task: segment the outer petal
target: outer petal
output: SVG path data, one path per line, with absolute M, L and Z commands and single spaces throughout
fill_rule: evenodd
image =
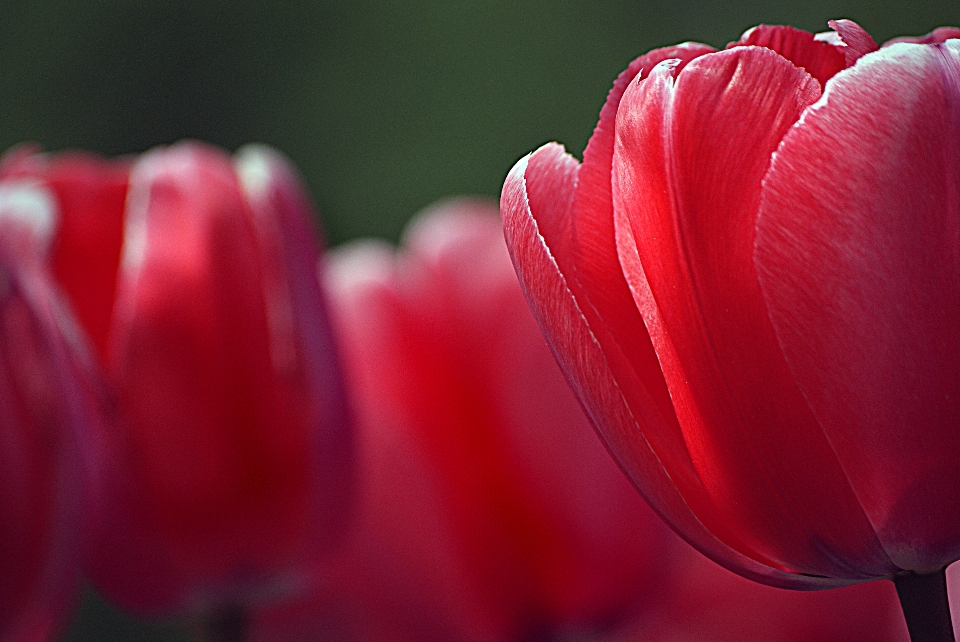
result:
M 669 67 L 662 67 L 649 79 L 628 89 L 619 110 L 614 191 L 618 235 L 632 234 L 635 254 L 622 242 L 620 257 L 655 345 L 702 491 L 694 508 L 721 539 L 757 559 L 794 572 L 850 580 L 882 576 L 893 572 L 814 417 L 791 379 L 764 308 L 752 260 L 754 216 L 759 203 L 760 182 L 775 146 L 803 109 L 820 94 L 813 78 L 769 50 L 746 46 L 693 60 L 680 74 L 674 89 Z M 684 495 L 690 503 L 698 486 L 691 484 Z
M 304 509 L 314 514 L 307 519 L 316 531 L 307 535 L 326 547 L 342 529 L 351 498 L 352 466 L 350 419 L 326 304 L 312 266 L 316 265 L 320 251 L 314 224 L 315 213 L 296 169 L 278 151 L 263 145 L 248 145 L 238 151 L 235 164 L 245 196 L 250 204 L 259 245 L 264 261 L 264 298 L 267 308 L 273 366 L 284 402 L 299 407 L 302 413 L 296 420 L 314 442 L 307 448 L 316 455 L 310 471 L 313 489 Z M 302 541 L 304 551 L 312 551 L 314 547 Z
M 829 20 L 828 25 L 837 32 L 845 45 L 844 52 L 846 58 L 847 66 L 852 66 L 859 58 L 868 53 L 875 51 L 879 48 L 877 44 L 869 34 L 858 24 L 849 19 Z
M 529 191 L 531 207 L 547 246 L 555 259 L 609 363 L 635 413 L 652 399 L 661 415 L 674 424 L 674 411 L 653 349 L 619 266 L 615 236 L 611 178 L 613 160 L 616 114 L 622 95 L 631 81 L 639 81 L 646 77 L 656 65 L 665 60 L 676 60 L 679 68 L 698 57 L 714 51 L 710 46 L 695 43 L 685 44 L 654 50 L 636 59 L 616 80 L 601 111 L 599 122 L 585 152 L 573 195 L 572 212 L 548 217 L 549 208 L 540 204 L 541 195 L 553 195 L 556 190 L 538 180 Z M 640 401 L 635 399 L 634 390 L 643 391 Z M 682 447 L 677 455 L 680 459 L 687 458 Z M 549 173 L 537 172 L 537 176 L 547 177 Z M 535 169 L 538 161 L 530 159 Z
M 83 432 L 92 427 L 96 408 L 90 395 L 91 387 L 81 379 L 79 343 L 75 343 L 75 327 L 63 309 L 46 264 L 47 253 L 57 218 L 53 196 L 43 187 L 9 179 L 0 186 L 0 541 L 4 542 L 0 558 L 0 640 L 47 640 L 63 621 L 72 602 L 79 568 L 76 544 L 81 497 L 80 452 Z
M 657 412 L 657 406 L 634 379 L 625 382 L 635 388 L 627 390 L 623 382 L 615 379 L 609 364 L 568 285 L 569 281 L 559 270 L 551 252 L 538 230 L 541 222 L 548 228 L 555 225 L 556 218 L 570 215 L 572 193 L 579 167 L 575 159 L 565 154 L 560 146 L 551 143 L 516 164 L 506 180 L 501 201 L 501 212 L 507 244 L 528 300 L 555 355 L 591 419 L 604 436 L 610 449 L 653 508 L 687 539 L 713 559 L 752 578 L 776 585 L 800 588 L 818 584 L 820 580 L 798 577 L 763 564 L 738 552 L 719 540 L 705 528 L 680 494 L 671 476 L 678 471 L 666 469 L 645 437 L 645 432 L 662 435 L 670 431 L 668 420 Z M 637 407 L 643 414 L 635 417 L 624 396 L 629 393 L 642 401 Z
M 844 51 L 845 47 L 818 39 L 814 34 L 788 26 L 759 25 L 745 32 L 738 42 L 729 44 L 728 49 L 737 46 L 760 46 L 773 50 L 797 66 L 804 69 L 820 83 L 821 87 L 838 72 L 847 67 Z
M 864 57 L 857 66 L 835 77 L 823 97 L 785 138 L 764 184 L 763 202 L 757 226 L 756 263 L 772 319 L 791 370 L 825 430 L 886 550 L 901 569 L 931 570 L 960 557 L 960 369 L 960 105 L 960 41 L 934 46 L 898 44 Z
M 58 214 L 58 225 L 51 258 L 55 277 L 69 298 L 74 313 L 93 343 L 100 357 L 105 358 L 121 248 L 129 166 L 127 161 L 108 161 L 91 154 L 72 152 L 50 156 L 39 154 L 28 148 L 16 148 L 5 155 L 0 172 L 5 179 L 34 180 L 46 186 L 55 196 Z

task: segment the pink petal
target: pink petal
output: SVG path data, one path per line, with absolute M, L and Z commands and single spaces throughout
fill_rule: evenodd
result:
M 829 21 L 828 25 L 837 32 L 846 46 L 844 50 L 847 66 L 852 66 L 859 58 L 868 53 L 875 51 L 879 48 L 874 39 L 861 27 L 851 20 L 843 19 Z
M 934 44 L 943 43 L 947 40 L 960 38 L 960 28 L 947 26 L 934 29 L 931 33 L 918 37 L 912 37 L 906 36 L 894 38 L 884 43 L 884 47 L 901 42 L 919 44 Z
M 614 159 L 614 196 L 618 236 L 631 235 L 636 243 L 621 242 L 620 258 L 656 349 L 708 507 L 734 536 L 771 563 L 796 572 L 850 579 L 883 576 L 891 570 L 824 436 L 787 370 L 765 311 L 752 260 L 754 216 L 759 203 L 761 179 L 782 136 L 820 92 L 814 79 L 770 50 L 754 47 L 739 47 L 693 60 L 674 80 L 666 62 L 646 81 L 631 86 L 624 96 L 617 119 L 617 143 Z
M 816 39 L 814 34 L 788 26 L 759 25 L 745 32 L 738 42 L 729 44 L 727 48 L 738 46 L 761 46 L 775 51 L 795 65 L 804 69 L 820 83 L 821 87 L 834 75 L 847 66 L 843 47 Z
M 641 492 L 653 508 L 698 549 L 723 565 L 737 569 L 740 573 L 766 583 L 787 587 L 825 586 L 831 583 L 820 578 L 799 577 L 764 564 L 731 548 L 716 538 L 692 512 L 671 478 L 672 471 L 667 471 L 644 436 L 645 432 L 664 434 L 668 432 L 667 423 L 643 387 L 634 379 L 615 380 L 609 363 L 570 289 L 539 229 L 540 220 L 546 221 L 548 230 L 557 218 L 570 215 L 570 198 L 579 167 L 575 159 L 565 154 L 559 145 L 549 144 L 516 164 L 506 180 L 501 201 L 501 212 L 507 244 L 528 300 L 560 364 L 594 424 L 602 431 L 608 446 L 630 478 L 642 482 Z M 645 401 L 637 407 L 644 414 L 635 416 L 623 395 L 628 394 Z M 552 199 L 538 188 L 553 185 Z M 535 212 L 530 205 L 535 202 L 543 209 Z
M 960 505 L 960 440 L 956 434 L 960 411 L 960 229 L 960 41 L 934 46 L 897 44 L 863 58 L 855 67 L 836 76 L 822 98 L 786 137 L 766 179 L 757 233 L 756 263 L 773 324 L 791 370 L 834 447 L 859 498 L 890 556 L 899 567 L 918 571 L 937 567 L 960 557 L 960 511 L 945 508 Z

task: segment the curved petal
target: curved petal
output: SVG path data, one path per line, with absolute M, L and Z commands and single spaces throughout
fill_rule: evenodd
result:
M 795 65 L 804 69 L 820 83 L 821 87 L 832 77 L 847 66 L 843 46 L 817 39 L 814 34 L 788 26 L 759 25 L 745 32 L 738 42 L 729 44 L 727 49 L 737 46 L 761 46 L 775 51 Z
M 507 245 L 531 307 L 557 359 L 594 424 L 602 429 L 609 448 L 632 481 L 642 480 L 641 491 L 648 503 L 686 539 L 711 558 L 743 575 L 764 583 L 793 588 L 825 587 L 837 584 L 836 580 L 798 576 L 761 563 L 730 548 L 704 527 L 678 492 L 673 480 L 644 437 L 644 430 L 665 433 L 664 419 L 657 413 L 655 404 L 647 397 L 644 415 L 635 418 L 625 400 L 623 387 L 614 379 L 606 358 L 556 262 L 539 229 L 539 222 L 569 215 L 570 197 L 579 167 L 575 159 L 565 154 L 559 145 L 549 144 L 516 164 L 504 184 L 501 207 Z M 528 198 L 527 191 L 536 192 L 538 186 L 552 185 L 557 188 L 552 199 Z M 534 212 L 530 205 L 538 201 L 544 209 Z M 643 395 L 643 387 L 632 392 Z
M 5 543 L 0 558 L 0 640 L 50 640 L 68 613 L 76 587 L 78 526 L 82 496 L 81 458 L 87 454 L 86 432 L 94 428 L 97 407 L 90 393 L 95 385 L 78 366 L 85 357 L 72 342 L 72 320 L 60 307 L 59 294 L 49 273 L 46 254 L 57 218 L 53 197 L 40 185 L 5 179 L 0 186 L 0 409 L 0 539 Z
M 655 354 L 620 268 L 615 238 L 611 175 L 613 161 L 616 115 L 623 93 L 631 81 L 644 79 L 656 65 L 665 60 L 676 60 L 678 68 L 703 55 L 715 51 L 712 47 L 696 43 L 683 44 L 654 50 L 636 59 L 616 80 L 601 111 L 598 124 L 585 152 L 573 196 L 572 215 L 564 217 L 571 229 L 565 235 L 552 233 L 538 217 L 538 223 L 549 247 L 597 338 L 618 379 L 629 395 L 634 386 L 626 386 L 626 380 L 634 380 L 647 391 L 664 417 L 673 416 L 674 412 Z M 531 205 L 534 212 L 545 211 L 534 201 Z M 679 439 L 679 428 L 673 434 Z
M 829 20 L 828 25 L 837 32 L 843 42 L 847 46 L 843 49 L 846 60 L 847 66 L 851 66 L 862 56 L 877 50 L 878 46 L 874 39 L 858 24 L 849 19 Z
M 122 239 L 123 219 L 129 169 L 129 163 L 105 160 L 93 154 L 75 152 L 46 156 L 33 147 L 21 146 L 8 151 L 0 161 L 0 175 L 5 183 L 29 181 L 41 183 L 55 195 L 58 217 L 56 235 L 52 250 L 52 263 L 55 276 L 68 297 L 73 311 L 96 348 L 100 358 L 105 358 Z
M 866 56 L 856 66 L 836 76 L 821 99 L 787 135 L 766 178 L 757 229 L 756 261 L 765 299 L 790 369 L 826 432 L 889 554 L 899 567 L 919 571 L 937 567 L 960 557 L 960 512 L 951 508 L 960 505 L 960 442 L 957 432 L 960 410 L 960 126 L 960 41 L 935 46 L 896 44 Z
M 292 164 L 274 148 L 252 143 L 238 150 L 233 163 L 249 205 L 263 262 L 264 299 L 267 307 L 272 363 L 280 381 L 279 393 L 285 397 L 281 402 L 297 409 L 290 452 L 303 445 L 298 443 L 304 432 L 312 443 L 307 447 L 319 457 L 311 468 L 311 489 L 301 508 L 311 526 L 303 535 L 314 543 L 301 542 L 302 551 L 310 551 L 328 547 L 344 528 L 346 514 L 352 500 L 353 462 L 349 413 L 327 307 L 316 271 L 320 250 L 314 223 L 315 211 L 301 179 Z
M 645 437 L 676 483 L 687 489 L 687 497 L 703 491 L 689 490 L 699 485 L 656 354 L 622 271 L 617 253 L 611 185 L 616 114 L 624 92 L 632 80 L 640 82 L 662 61 L 671 59 L 678 68 L 703 55 L 714 52 L 713 48 L 694 42 L 652 51 L 634 61 L 617 79 L 608 97 L 578 173 L 573 197 L 572 212 L 563 216 L 569 228 L 564 235 L 553 232 L 545 208 L 539 206 L 538 193 L 553 193 L 543 180 L 528 182 L 532 211 L 547 245 L 574 298 L 632 415 L 638 418 L 652 416 L 640 424 L 652 423 L 661 429 L 646 432 Z M 622 434 L 625 428 L 598 422 L 598 431 L 619 460 L 627 463 L 632 457 L 628 446 L 634 438 Z M 531 160 L 530 173 L 538 177 L 546 175 L 536 167 L 536 157 Z M 635 476 L 633 481 L 642 487 L 646 482 Z M 718 522 L 711 527 L 722 528 Z
M 617 144 L 614 160 L 614 199 L 619 234 L 632 234 L 639 261 L 633 260 L 623 243 L 620 255 L 657 350 L 687 444 L 711 509 L 725 517 L 728 527 L 762 558 L 795 572 L 853 580 L 886 575 L 893 572 L 816 421 L 789 375 L 766 314 L 752 260 L 754 219 L 760 196 L 760 181 L 783 134 L 820 94 L 816 80 L 772 51 L 756 47 L 739 47 L 694 60 L 679 75 L 675 87 L 668 64 L 663 65 L 645 82 L 632 85 L 623 98 L 617 121 Z
M 948 26 L 944 26 L 935 29 L 930 33 L 923 36 L 915 37 L 911 37 L 907 36 L 894 38 L 884 43 L 883 48 L 900 42 L 906 43 L 923 44 L 934 44 L 943 43 L 949 39 L 956 39 L 960 38 L 960 28 Z

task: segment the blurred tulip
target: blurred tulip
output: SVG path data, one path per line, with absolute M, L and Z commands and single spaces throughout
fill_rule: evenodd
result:
M 117 421 L 97 436 L 99 473 L 86 508 L 85 569 L 98 589 L 121 606 L 143 615 L 208 612 L 287 593 L 310 582 L 310 568 L 344 525 L 350 478 L 350 445 L 342 386 L 314 268 L 318 255 L 308 200 L 291 166 L 274 151 L 256 145 L 245 148 L 232 160 L 218 150 L 196 143 L 183 143 L 116 164 L 81 155 L 45 156 L 15 152 L 5 162 L 5 176 L 34 176 L 55 192 L 64 220 L 53 257 L 59 278 L 103 359 L 114 393 Z
M 357 519 L 327 576 L 324 589 L 309 600 L 260 614 L 257 640 L 533 640 L 613 626 L 648 607 L 662 587 L 668 532 L 642 502 L 600 444 L 549 352 L 523 298 L 504 245 L 495 203 L 456 199 L 421 214 L 407 230 L 399 253 L 377 242 L 361 242 L 332 253 L 326 274 L 350 389 L 357 410 L 360 456 L 360 486 Z
M 0 642 L 46 641 L 57 630 L 73 604 L 79 561 L 76 551 L 80 498 L 80 438 L 99 416 L 89 355 L 60 299 L 47 265 L 50 240 L 58 223 L 58 212 L 51 192 L 30 181 L 12 181 L 0 185 L 0 410 L 0 543 Z
M 699 550 L 736 572 L 771 585 L 799 588 L 833 587 L 876 578 L 894 578 L 900 588 L 922 575 L 942 585 L 942 569 L 960 556 L 960 246 L 960 43 L 953 28 L 879 49 L 867 33 L 851 21 L 836 21 L 836 33 L 817 36 L 787 27 L 758 26 L 722 53 L 693 43 L 652 51 L 634 61 L 615 83 L 581 164 L 553 143 L 518 162 L 503 187 L 502 208 L 509 246 L 526 294 L 561 364 L 615 456 L 656 510 Z

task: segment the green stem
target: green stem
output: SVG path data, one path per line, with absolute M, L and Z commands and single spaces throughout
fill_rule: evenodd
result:
M 203 642 L 245 642 L 247 627 L 247 617 L 244 608 L 238 605 L 221 609 L 207 614 L 199 623 L 199 639 Z
M 920 575 L 912 573 L 895 576 L 893 580 L 895 584 L 912 642 L 955 642 L 947 593 L 945 568 L 933 573 Z

